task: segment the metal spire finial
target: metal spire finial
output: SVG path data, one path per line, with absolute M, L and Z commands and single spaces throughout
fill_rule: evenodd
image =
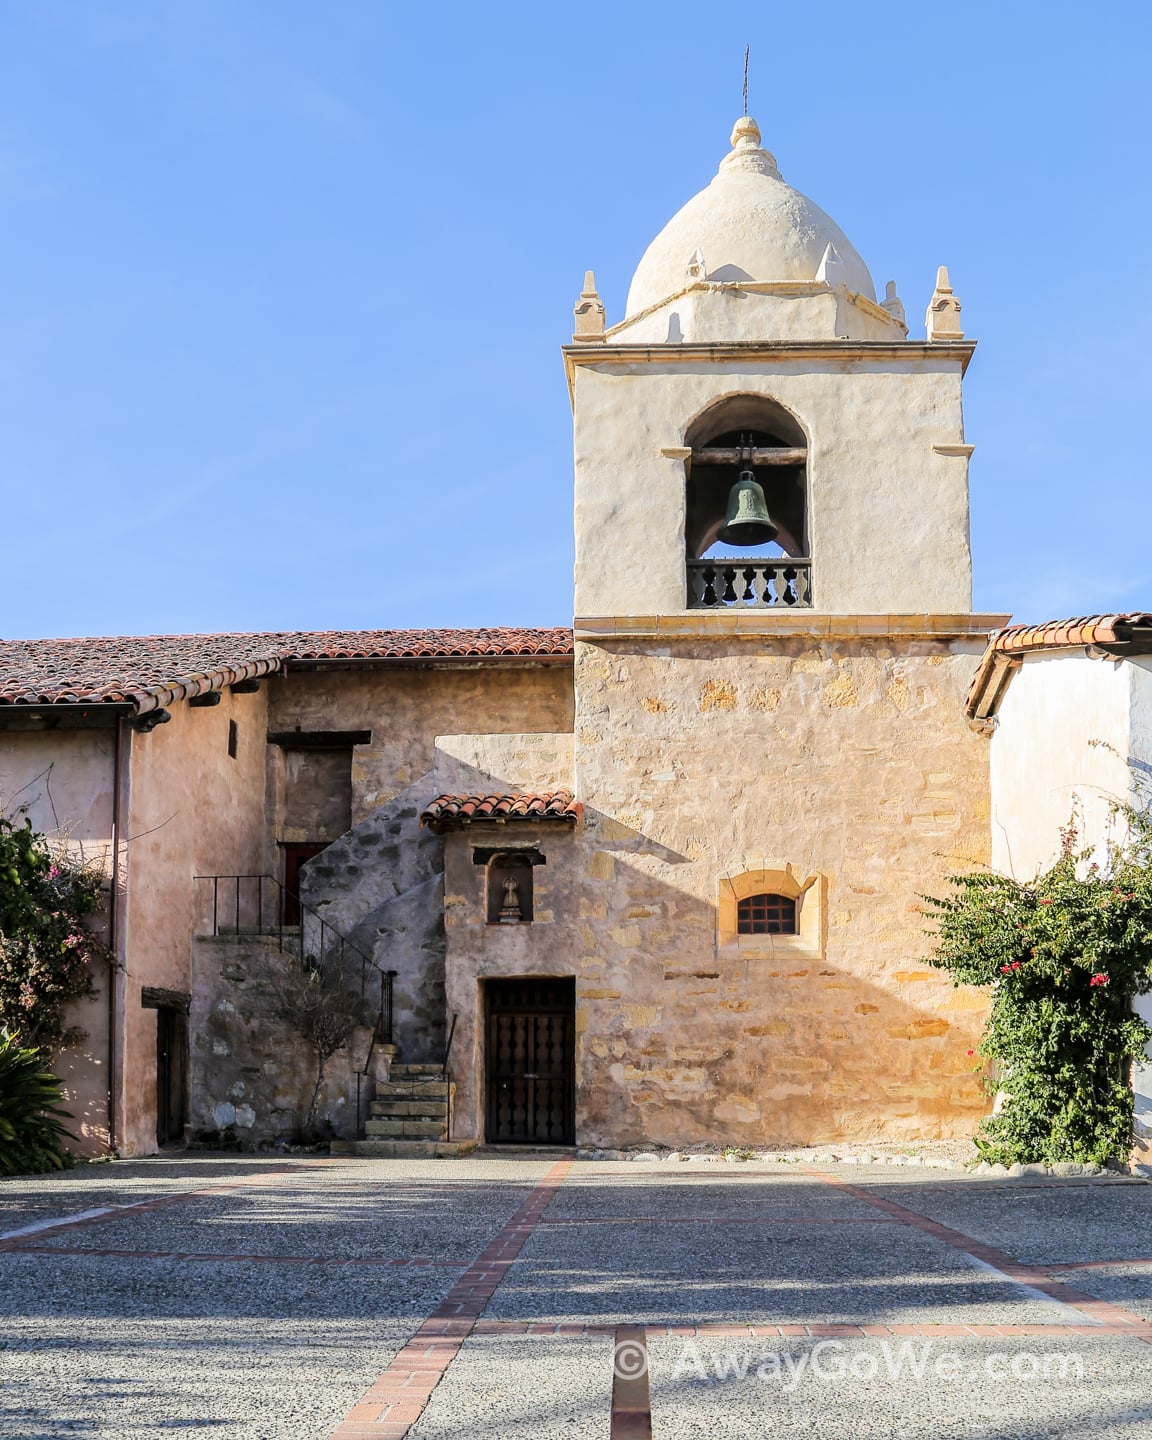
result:
M 748 71 L 750 46 L 746 44 L 744 60 L 743 83 L 743 113 L 746 117 L 748 113 Z

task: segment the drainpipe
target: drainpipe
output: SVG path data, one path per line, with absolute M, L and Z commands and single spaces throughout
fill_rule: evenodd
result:
M 121 792 L 125 766 L 122 756 L 126 737 L 131 738 L 123 714 L 118 714 L 115 723 L 111 833 L 112 856 L 108 933 L 108 945 L 113 959 L 108 979 L 107 1104 L 109 1149 L 115 1151 L 119 1149 L 121 1120 L 118 1102 L 119 1069 L 122 1059 L 117 1033 L 118 1003 L 122 986 L 124 933 L 121 910 L 120 886 Z

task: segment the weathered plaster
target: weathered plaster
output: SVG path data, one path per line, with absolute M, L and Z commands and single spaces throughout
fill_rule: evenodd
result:
M 124 1061 L 120 1102 L 122 1154 L 148 1154 L 156 1152 L 156 1011 L 141 1006 L 141 988 L 147 984 L 185 993 L 191 991 L 191 937 L 211 931 L 211 888 L 194 880 L 196 876 L 259 874 L 263 869 L 265 831 L 263 811 L 267 706 L 263 688 L 255 696 L 225 693 L 220 704 L 206 709 L 174 704 L 171 721 L 146 734 L 132 734 L 129 781 L 130 801 L 124 829 L 123 850 L 126 971 L 121 980 L 121 1018 Z M 228 721 L 234 719 L 239 729 L 237 758 L 228 755 Z
M 1129 765 L 1133 739 L 1133 680 L 1152 678 L 1130 660 L 1090 659 L 1081 650 L 1027 657 L 1009 684 L 999 707 L 991 746 L 992 860 L 993 868 L 1027 882 L 1058 857 L 1061 831 L 1074 817 L 1091 845 L 1122 833 L 1123 825 L 1111 815 L 1111 806 L 1130 799 L 1135 779 Z M 1152 737 L 1146 736 L 1142 759 L 1152 760 Z
M 201 938 L 193 943 L 190 1076 L 192 1137 L 202 1142 L 235 1144 L 246 1149 L 289 1143 L 299 1138 L 316 1077 L 317 1055 L 279 1013 L 289 971 L 298 965 L 297 957 L 281 952 L 272 938 L 242 940 Z M 351 1045 L 329 1060 L 316 1117 L 317 1132 L 348 1140 L 357 1137 L 357 1096 L 364 1118 L 371 1096 L 372 1080 L 356 1074 L 364 1066 L 370 1035 L 367 1029 L 356 1033 Z
M 774 359 L 732 357 L 728 363 L 678 361 L 654 349 L 643 359 L 585 358 L 575 371 L 574 414 L 576 485 L 576 614 L 582 616 L 668 615 L 685 611 L 685 461 L 661 453 L 684 445 L 692 422 L 710 407 L 732 396 L 761 396 L 789 409 L 808 435 L 807 484 L 814 609 L 818 612 L 892 614 L 963 612 L 972 607 L 966 455 L 938 454 L 933 445 L 962 442 L 961 359 L 910 346 L 906 358 L 860 358 L 847 345 L 843 355 Z
M 270 730 L 372 730 L 372 744 L 354 749 L 352 815 L 354 825 L 433 769 L 436 736 L 466 730 L 493 733 L 530 730 L 555 731 L 571 730 L 573 704 L 571 667 L 568 663 L 543 665 L 499 665 L 481 663 L 436 669 L 399 668 L 340 672 L 303 672 L 290 674 L 269 686 Z
M 0 812 L 12 818 L 23 812 L 36 830 L 66 845 L 77 857 L 111 874 L 111 854 L 115 728 L 56 730 L 45 731 L 0 731 Z M 54 1057 L 54 1069 L 62 1081 L 69 1128 L 75 1138 L 68 1146 L 82 1156 L 104 1153 L 108 1147 L 109 975 L 106 971 L 92 975 L 93 993 L 68 1007 L 67 1023 L 84 1031 L 84 1039 Z M 97 928 L 106 930 L 107 916 L 93 918 Z

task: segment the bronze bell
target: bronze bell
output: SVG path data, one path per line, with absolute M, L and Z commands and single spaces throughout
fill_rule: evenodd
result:
M 728 545 L 762 545 L 775 538 L 777 530 L 770 517 L 762 488 L 748 468 L 741 470 L 738 480 L 731 488 L 728 500 L 725 523 L 717 538 Z

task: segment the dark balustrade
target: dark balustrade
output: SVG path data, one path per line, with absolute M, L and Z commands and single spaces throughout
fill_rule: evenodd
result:
M 811 561 L 804 557 L 776 557 L 770 558 L 728 557 L 716 559 L 692 560 L 687 561 L 688 608 L 811 608 Z

